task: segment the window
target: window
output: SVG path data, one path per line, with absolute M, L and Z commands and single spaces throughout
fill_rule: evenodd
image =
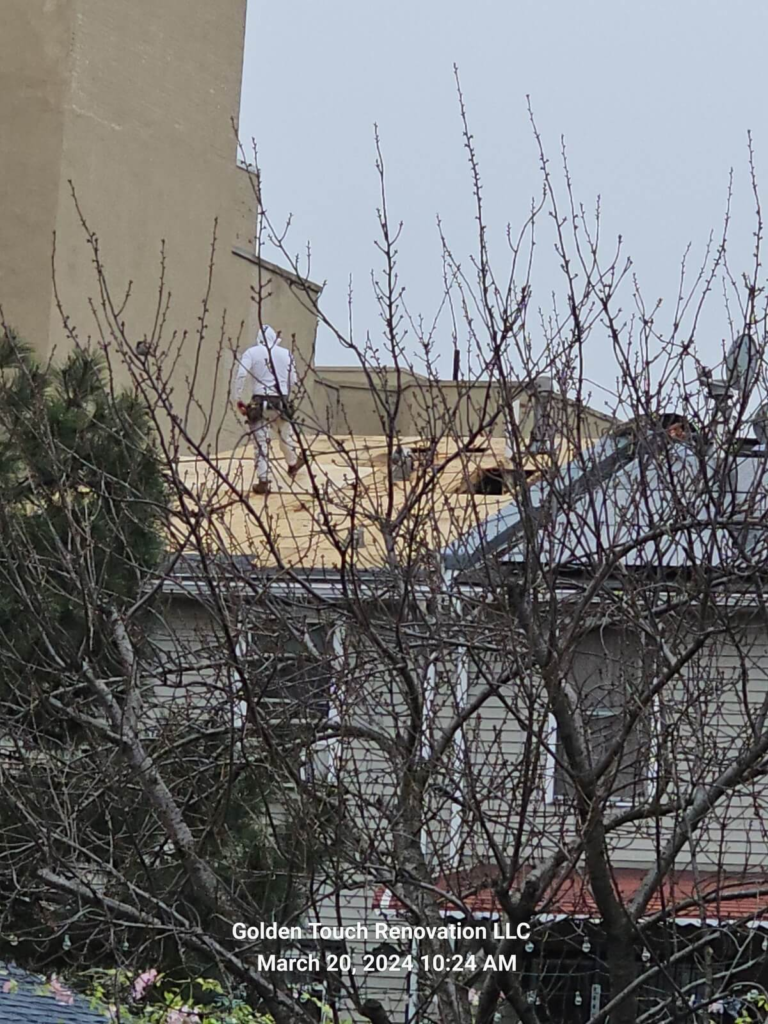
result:
M 637 709 L 647 686 L 646 658 L 640 639 L 626 630 L 606 628 L 589 634 L 580 641 L 573 658 L 568 680 L 570 697 L 574 705 L 576 723 L 585 743 L 587 758 L 591 766 L 596 766 L 621 736 L 626 725 L 627 715 Z M 635 722 L 617 758 L 602 780 L 603 792 L 613 800 L 632 801 L 645 794 L 653 768 L 651 756 L 651 709 L 645 708 Z M 574 788 L 562 742 L 558 736 L 556 743 L 556 760 L 554 770 L 554 797 L 572 797 Z
M 339 735 L 322 725 L 338 725 L 340 721 L 338 681 L 345 665 L 344 633 L 341 625 L 304 619 L 289 610 L 283 618 L 266 618 L 251 622 L 239 645 L 240 666 L 248 682 L 248 701 L 241 695 L 237 701 L 236 722 L 242 726 L 250 717 L 269 721 L 272 728 L 283 729 L 286 739 L 293 741 L 301 734 L 302 739 L 297 749 L 300 771 L 304 780 L 331 783 L 337 780 L 341 755 Z
M 254 623 L 247 636 L 244 666 L 248 681 L 251 706 L 272 718 L 298 720 L 328 718 L 333 674 L 333 649 L 331 631 L 325 623 L 292 618 L 288 612 L 285 619 L 270 618 Z

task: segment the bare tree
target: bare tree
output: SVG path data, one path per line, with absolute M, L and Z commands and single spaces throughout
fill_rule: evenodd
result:
M 620 246 L 603 258 L 599 216 L 577 205 L 566 160 L 556 183 L 541 145 L 543 190 L 500 272 L 492 267 L 479 168 L 462 101 L 462 115 L 477 215 L 478 245 L 469 273 L 444 241 L 444 315 L 428 330 L 404 304 L 379 142 L 381 274 L 373 279 L 381 311 L 381 340 L 330 327 L 360 368 L 381 428 L 375 439 L 355 437 L 341 412 L 333 423 L 310 378 L 296 433 L 309 464 L 300 484 L 254 498 L 246 460 L 216 446 L 231 410 L 224 394 L 195 418 L 195 379 L 180 406 L 170 386 L 176 342 L 161 333 L 168 297 L 160 283 L 156 332 L 138 352 L 110 295 L 108 275 L 89 227 L 101 298 L 96 320 L 106 358 L 126 373 L 152 427 L 125 441 L 142 450 L 153 436 L 166 487 L 151 502 L 168 554 L 162 565 L 125 559 L 131 600 L 114 595 L 91 502 L 77 502 L 79 450 L 26 411 L 24 422 L 56 473 L 45 485 L 63 525 L 55 551 L 43 559 L 21 518 L 3 529 L 0 568 L 17 610 L 40 640 L 33 667 L 11 647 L 1 662 L 6 693 L 2 883 L 15 953 L 36 962 L 115 963 L 138 970 L 156 961 L 189 975 L 217 974 L 280 1022 L 313 1019 L 286 972 L 259 968 L 258 953 L 290 949 L 290 939 L 233 939 L 233 924 L 408 924 L 423 929 L 418 942 L 395 939 L 378 951 L 349 942 L 350 963 L 331 941 L 319 944 L 321 1001 L 336 1020 L 350 1008 L 377 1024 L 397 1018 L 485 1024 L 499 1012 L 521 1021 L 705 1021 L 730 1008 L 757 1020 L 766 961 L 759 923 L 766 909 L 764 806 L 768 747 L 764 589 L 765 437 L 747 426 L 765 386 L 759 199 L 753 269 L 742 284 L 730 271 L 725 232 L 691 283 L 683 272 L 671 324 L 646 306 Z M 708 375 L 697 359 L 696 332 L 717 281 L 725 284 L 736 345 L 724 368 Z M 623 422 L 596 441 L 583 356 L 595 344 L 613 353 L 613 414 Z M 546 215 L 563 275 L 563 297 L 546 312 L 534 308 L 533 234 Z M 449 386 L 438 377 L 435 340 L 446 319 L 469 372 Z M 134 482 L 109 516 L 109 543 L 128 528 L 124 510 L 147 500 Z M 10 439 L 18 425 L 17 377 L 5 387 L 3 428 Z M 110 466 L 90 466 L 89 489 L 101 499 L 109 492 Z M 78 612 L 77 642 L 57 618 L 63 599 Z M 285 238 L 262 211 L 262 231 L 287 253 Z M 475 925 L 471 937 L 445 937 L 446 922 Z M 261 319 L 269 282 L 254 292 Z

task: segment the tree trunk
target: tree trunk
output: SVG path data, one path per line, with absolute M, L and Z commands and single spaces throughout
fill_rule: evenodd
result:
M 635 981 L 637 974 L 634 945 L 631 937 L 613 937 L 609 943 L 607 957 L 611 998 L 617 997 Z M 611 1024 L 635 1024 L 638 1014 L 637 1000 L 638 992 L 634 989 L 611 1013 L 610 1018 Z

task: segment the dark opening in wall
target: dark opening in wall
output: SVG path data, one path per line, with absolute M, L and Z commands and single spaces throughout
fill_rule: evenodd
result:
M 508 490 L 504 476 L 503 471 L 497 467 L 482 470 L 474 484 L 473 489 L 473 493 L 491 496 L 506 494 Z

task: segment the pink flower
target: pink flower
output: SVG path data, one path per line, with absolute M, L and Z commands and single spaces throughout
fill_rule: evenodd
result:
M 132 988 L 132 996 L 134 1000 L 141 1000 L 144 996 L 146 990 L 154 984 L 158 976 L 158 972 L 155 968 L 144 972 L 135 979 Z
M 201 1020 L 198 1014 L 194 1011 L 185 1006 L 177 1010 L 171 1010 L 166 1017 L 166 1024 L 201 1024 Z
M 61 983 L 54 974 L 50 981 L 49 986 L 57 1002 L 67 1005 L 74 1005 L 74 993 Z

